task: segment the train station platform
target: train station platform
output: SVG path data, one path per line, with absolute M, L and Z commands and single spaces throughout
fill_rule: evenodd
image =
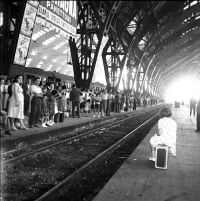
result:
M 148 159 L 150 155 L 150 148 L 149 143 L 150 137 L 157 133 L 157 125 L 155 125 L 131 155 L 126 160 L 122 165 L 92 201 L 167 201 L 195 201 L 200 200 L 200 132 L 195 132 L 196 126 L 195 118 L 189 116 L 189 109 L 183 106 L 180 108 L 172 108 L 173 118 L 178 123 L 177 138 L 177 153 L 176 157 L 170 155 L 169 157 L 167 169 L 156 169 L 153 161 L 149 161 Z
M 28 130 L 24 130 L 12 131 L 11 132 L 12 135 L 5 135 L 5 136 L 1 138 L 1 146 L 4 151 L 14 149 L 19 146 L 25 146 L 28 144 L 33 144 L 38 142 L 39 141 L 51 138 L 56 137 L 64 133 L 72 131 L 77 132 L 80 130 L 85 129 L 85 127 L 91 125 L 95 125 L 96 123 L 100 123 L 101 121 L 105 121 L 119 115 L 119 113 L 111 113 L 111 116 L 105 117 L 103 118 L 93 117 L 93 114 L 90 113 L 87 117 L 85 112 L 81 114 L 81 118 L 76 118 L 68 117 L 64 119 L 64 122 L 60 123 L 54 123 L 53 126 L 49 127 L 42 127 L 42 124 L 39 128 L 33 127 L 35 128 L 28 128 Z

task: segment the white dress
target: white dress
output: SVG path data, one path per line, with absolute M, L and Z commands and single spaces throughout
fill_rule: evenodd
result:
M 160 136 L 155 135 L 150 139 L 150 143 L 152 147 L 156 147 L 158 145 L 163 144 L 169 147 L 172 154 L 176 154 L 176 137 L 177 125 L 175 121 L 171 118 L 163 117 L 165 118 L 161 118 L 158 122 L 158 129 L 161 129 L 162 131 L 162 135 Z
M 21 86 L 17 83 L 14 83 L 12 86 L 12 95 L 9 100 L 8 115 L 8 117 L 22 119 L 24 119 L 24 99 L 23 90 Z M 16 91 L 16 95 L 19 102 L 18 106 L 16 106 L 16 100 L 17 102 L 15 95 L 14 96 L 14 91 Z

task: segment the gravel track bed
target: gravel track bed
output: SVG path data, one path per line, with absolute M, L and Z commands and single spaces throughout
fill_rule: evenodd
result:
M 86 137 L 80 139 L 76 139 L 72 142 L 65 143 L 53 148 L 46 150 L 41 153 L 31 156 L 26 159 L 20 161 L 13 165 L 7 167 L 6 170 L 4 168 L 4 176 L 2 186 L 2 193 L 5 201 L 29 201 L 34 200 L 68 176 L 77 169 L 79 168 L 97 155 L 123 137 L 127 133 L 131 131 L 158 112 L 156 109 L 155 111 L 147 114 L 143 114 L 135 116 L 132 120 L 128 120 L 117 127 L 112 128 L 99 131 Z M 69 196 L 72 198 L 64 200 L 74 200 L 74 197 L 75 196 Z M 93 172 L 89 168 L 87 173 Z M 76 198 L 80 201 L 86 199 L 82 199 Z M 86 176 L 82 178 L 89 178 Z M 96 172 L 93 173 L 96 175 Z

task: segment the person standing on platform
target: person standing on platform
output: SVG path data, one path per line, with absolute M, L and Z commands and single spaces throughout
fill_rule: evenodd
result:
M 133 110 L 136 110 L 137 104 L 137 99 L 134 95 L 133 102 Z
M 30 87 L 32 83 L 32 81 L 29 77 L 29 79 L 27 79 L 27 81 L 23 88 L 24 92 L 24 114 L 28 116 L 29 116 L 31 108 L 30 97 L 31 97 L 30 94 Z
M 10 84 L 11 84 L 10 79 L 6 79 L 6 82 L 4 86 L 4 94 L 3 109 L 6 111 L 8 111 L 9 95 L 8 92 L 8 88 Z
M 5 85 L 5 80 L 2 76 L 0 79 L 0 91 L 1 105 L 0 105 L 2 109 L 3 107 L 4 103 L 3 105 L 4 99 Z
M 11 129 L 10 123 L 7 112 L 6 111 L 2 109 L 2 101 L 3 103 L 2 98 L 0 95 L 0 137 L 4 137 L 4 134 L 9 135 L 11 135 L 10 131 Z
M 196 132 L 200 132 L 200 97 L 197 103 L 197 114 L 196 118 L 197 128 Z
M 171 108 L 165 107 L 161 109 L 159 113 L 160 118 L 158 122 L 158 134 L 156 134 L 152 137 L 151 137 L 150 141 L 152 156 L 148 159 L 155 161 L 155 156 L 156 146 L 161 145 L 163 145 L 168 146 L 170 151 L 173 156 L 176 156 L 176 139 L 177 123 L 171 118 L 172 114 Z
M 107 100 L 108 96 L 107 91 L 105 88 L 103 91 L 102 89 L 101 96 L 101 112 L 102 116 L 105 116 L 106 112 L 107 104 Z
M 93 116 L 94 118 L 97 111 L 97 117 L 100 118 L 100 106 L 101 100 L 100 93 L 99 91 L 96 95 L 96 97 L 94 97 L 95 105 L 94 116 Z
M 125 98 L 125 94 L 123 92 L 120 98 L 120 111 L 123 112 L 124 112 Z
M 77 114 L 79 119 L 80 117 L 80 97 L 82 94 L 79 88 L 78 87 L 77 89 L 75 84 L 72 85 L 72 90 L 70 92 L 70 99 L 72 102 L 72 117 L 75 118 L 75 106 L 77 109 Z
M 86 115 L 88 118 L 88 114 L 90 110 L 90 101 L 89 98 L 85 104 L 85 109 Z
M 108 93 L 107 102 L 106 112 L 106 116 L 110 116 L 111 108 L 112 95 L 109 89 Z
M 196 110 L 196 104 L 197 102 L 195 98 L 191 98 L 190 101 L 190 117 L 192 114 L 192 110 L 193 112 L 193 116 L 195 116 Z
M 35 77 L 33 81 L 34 83 L 30 86 L 31 102 L 31 108 L 29 124 L 30 128 L 39 127 L 39 121 L 41 114 L 41 106 L 42 102 L 43 94 L 41 87 L 39 86 L 40 82 L 40 78 L 39 77 Z
M 113 110 L 117 113 L 120 113 L 120 100 L 121 98 L 119 93 L 117 90 L 115 97 L 115 109 Z
M 24 99 L 23 90 L 21 86 L 22 82 L 23 84 L 23 79 L 22 75 L 17 75 L 15 79 L 15 83 L 12 84 L 12 94 L 9 100 L 8 113 L 8 117 L 10 118 L 12 130 L 18 130 L 15 126 L 14 118 L 19 120 L 21 129 L 27 130 L 23 122 L 24 116 Z

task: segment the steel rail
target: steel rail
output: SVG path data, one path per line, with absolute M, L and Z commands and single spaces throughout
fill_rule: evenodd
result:
M 97 131 L 102 130 L 100 129 L 110 128 L 115 125 L 117 124 L 125 121 L 132 118 L 138 114 L 135 114 L 131 113 L 127 118 L 116 121 L 108 125 L 105 125 L 98 128 L 94 129 L 90 131 L 88 131 L 79 135 L 77 135 L 73 137 L 57 142 L 50 145 L 45 146 L 39 149 L 29 152 L 13 158 L 7 160 L 1 161 L 1 163 L 0 164 L 5 166 L 6 165 L 22 159 L 32 155 L 37 154 L 41 152 L 51 148 L 59 145 L 65 143 L 73 141 L 75 139 L 84 137 L 88 135 Z M 139 114 L 140 115 L 141 115 L 146 112 L 147 112 L 151 111 L 156 108 L 153 108 L 152 110 L 151 106 L 150 109 L 148 108 L 150 110 L 144 110 L 142 114 Z
M 63 187 L 63 186 L 71 181 L 77 176 L 79 176 L 81 172 L 87 168 L 96 161 L 105 156 L 111 154 L 116 150 L 122 145 L 125 143 L 128 138 L 141 128 L 147 124 L 151 121 L 158 116 L 158 113 L 152 117 L 133 130 L 127 134 L 127 135 L 122 138 L 105 150 L 92 159 L 74 172 L 66 178 L 59 183 L 44 194 L 35 200 L 36 201 L 40 201 L 51 200 L 51 198 L 49 197 L 55 196 L 56 191 L 57 191 Z

